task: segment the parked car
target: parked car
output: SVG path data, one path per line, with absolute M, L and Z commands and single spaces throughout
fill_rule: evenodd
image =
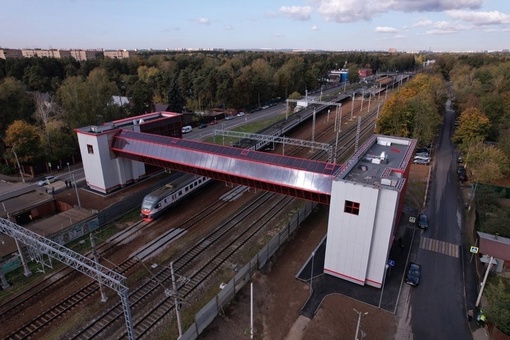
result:
M 192 127 L 188 125 L 189 126 L 186 126 L 182 127 L 182 131 L 181 131 L 183 134 L 188 133 L 192 131 Z
M 415 158 L 413 162 L 415 164 L 428 165 L 430 162 L 430 160 L 428 159 Z
M 421 265 L 413 262 L 409 262 L 409 263 L 406 270 L 405 278 L 405 282 L 410 285 L 415 286 L 419 285 L 421 277 Z
M 429 225 L 429 223 L 428 216 L 425 214 L 419 214 L 418 217 L 418 227 L 422 229 L 428 229 Z
M 239 117 L 241 117 L 245 115 L 245 113 L 244 112 L 240 112 L 236 115 Z
M 214 120 L 210 122 L 209 125 L 215 125 L 218 123 L 216 122 L 218 121 Z
M 419 155 L 415 155 L 414 159 L 416 160 L 417 159 L 426 160 L 430 161 L 430 157 L 429 156 Z
M 418 148 L 417 150 L 416 148 L 415 156 L 430 157 L 430 150 L 426 148 Z
M 46 176 L 45 178 L 37 182 L 38 186 L 42 186 L 55 182 L 57 179 L 58 181 L 58 176 Z
M 457 174 L 458 178 L 461 183 L 466 182 L 468 178 L 467 179 L 467 175 L 465 167 L 462 165 L 458 165 L 457 170 Z
M 199 125 L 199 129 L 202 129 L 207 127 L 208 125 L 206 123 L 202 123 Z
M 234 119 L 234 116 L 232 115 L 226 115 L 225 118 L 225 120 L 230 120 Z

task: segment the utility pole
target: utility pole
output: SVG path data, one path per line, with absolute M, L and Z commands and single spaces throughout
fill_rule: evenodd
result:
M 178 326 L 179 335 L 178 339 L 182 337 L 182 329 L 180 311 L 180 299 L 178 295 L 176 284 L 174 271 L 173 266 L 173 262 L 171 262 L 170 265 L 172 281 L 173 290 L 173 294 L 175 307 Z
M 316 116 L 316 110 L 314 106 L 313 111 L 312 134 L 312 141 L 315 141 L 315 132 Z
M 25 183 L 25 179 L 24 178 L 22 169 L 20 165 L 19 160 L 16 153 L 14 149 L 14 145 L 13 144 L 12 151 L 15 157 L 19 171 L 21 178 L 23 183 Z
M 496 263 L 493 256 L 491 256 L 489 262 L 487 266 L 487 269 L 485 273 L 484 278 L 481 284 L 480 291 L 475 304 L 475 307 L 478 307 L 481 301 L 482 296 L 483 292 L 488 276 L 489 273 L 492 266 L 494 260 L 494 264 Z
M 253 307 L 253 280 L 250 285 L 250 338 L 253 339 L 254 335 L 254 325 L 253 316 L 254 312 Z
M 76 194 L 77 198 L 78 205 L 81 209 L 81 204 L 79 195 L 77 187 L 77 185 L 74 174 L 72 174 L 72 180 L 74 184 Z
M 351 109 L 350 120 L 354 119 L 353 118 L 353 105 L 354 107 L 355 97 L 356 93 L 354 92 L 351 96 Z

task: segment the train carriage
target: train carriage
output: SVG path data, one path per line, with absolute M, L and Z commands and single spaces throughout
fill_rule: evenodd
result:
M 145 221 L 151 221 L 161 215 L 164 211 L 177 203 L 177 202 L 193 192 L 202 187 L 212 180 L 208 177 L 185 174 L 171 182 L 145 196 L 142 202 L 141 211 L 141 215 Z

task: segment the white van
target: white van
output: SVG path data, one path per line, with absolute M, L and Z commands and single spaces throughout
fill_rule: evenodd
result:
M 192 127 L 188 125 L 189 126 L 186 126 L 182 127 L 182 132 L 183 134 L 188 133 L 192 131 Z

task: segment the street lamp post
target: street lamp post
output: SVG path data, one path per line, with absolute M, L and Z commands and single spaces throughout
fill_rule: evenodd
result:
M 384 290 L 386 278 L 387 271 L 389 267 L 389 266 L 387 263 L 385 266 L 385 271 L 384 271 L 382 287 L 381 294 L 379 302 L 379 306 L 378 307 L 380 308 L 382 301 Z
M 310 283 L 311 281 L 310 285 L 313 292 L 313 284 L 314 264 L 314 260 L 315 252 L 312 252 L 311 255 L 312 255 L 311 266 L 311 276 Z
M 362 315 L 367 315 L 368 313 L 369 312 L 361 313 L 363 312 L 358 312 L 355 308 L 354 310 L 358 315 L 357 327 L 356 328 L 355 340 L 358 340 L 358 335 L 360 330 L 360 326 L 361 320 Z

